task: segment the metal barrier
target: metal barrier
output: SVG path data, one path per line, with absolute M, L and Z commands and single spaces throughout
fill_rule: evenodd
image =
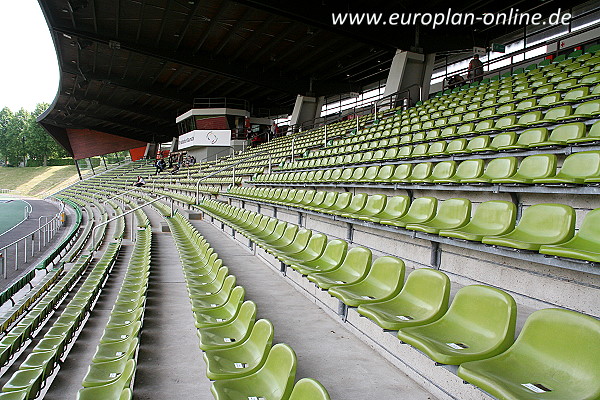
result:
M 61 210 L 49 220 L 44 216 L 46 222 L 42 225 L 41 216 L 39 219 L 39 225 L 38 229 L 15 241 L 1 248 L 0 249 L 0 261 L 2 268 L 3 279 L 7 279 L 7 271 L 10 255 L 14 253 L 14 259 L 11 263 L 14 261 L 14 269 L 18 271 L 20 262 L 19 251 L 20 246 L 23 249 L 22 262 L 27 263 L 28 259 L 34 259 L 36 248 L 36 236 L 37 238 L 37 251 L 40 252 L 54 237 L 56 233 L 64 224 L 65 220 L 64 216 L 65 208 L 64 203 L 61 202 Z

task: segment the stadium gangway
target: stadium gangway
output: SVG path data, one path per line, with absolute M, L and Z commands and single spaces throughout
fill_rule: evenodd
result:
M 64 216 L 64 203 L 61 202 L 61 209 L 53 218 L 42 225 L 41 223 L 41 219 L 39 219 L 39 228 L 17 240 L 1 248 L 0 249 L 0 261 L 2 265 L 2 274 L 4 279 L 8 279 L 7 266 L 9 249 L 14 245 L 14 269 L 18 271 L 19 251 L 19 246 L 22 241 L 23 243 L 23 256 L 25 264 L 28 260 L 28 241 L 32 241 L 29 245 L 32 259 L 35 253 L 35 237 L 37 232 L 38 244 L 38 251 L 41 251 L 42 247 L 45 247 L 49 241 L 53 238 L 55 233 L 63 226 L 65 221 Z
M 95 226 L 92 231 L 92 236 L 94 239 L 93 247 L 95 250 L 98 244 L 95 233 L 97 229 L 105 225 L 118 219 L 134 212 L 144 207 L 154 203 L 160 200 L 167 198 L 171 200 L 171 217 L 175 214 L 174 202 L 175 200 L 166 195 L 165 195 L 138 206 L 114 217 L 110 219 Z

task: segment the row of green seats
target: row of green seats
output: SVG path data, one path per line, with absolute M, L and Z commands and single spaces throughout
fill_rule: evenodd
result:
M 47 378 L 52 375 L 53 371 L 79 327 L 84 320 L 100 290 L 105 279 L 117 256 L 121 242 L 111 242 L 103 255 L 93 268 L 80 288 L 42 339 L 38 341 L 32 351 L 2 388 L 0 399 L 5 398 L 26 400 L 35 398 Z M 38 303 L 34 309 L 52 308 L 64 293 L 69 290 L 92 259 L 92 255 L 87 253 L 82 255 L 61 281 L 51 289 L 47 295 Z
M 228 275 L 228 268 L 224 266 L 210 245 L 185 218 L 179 214 L 167 219 L 177 246 L 183 266 L 188 291 L 198 330 L 199 346 L 204 352 L 204 357 L 207 367 L 207 377 L 215 381 L 210 389 L 216 400 L 231 400 L 245 398 L 261 398 L 277 400 L 328 400 L 329 396 L 324 387 L 315 379 L 303 379 L 294 385 L 296 366 L 296 355 L 290 346 L 283 344 L 273 344 L 273 326 L 267 319 L 256 320 L 256 305 L 251 301 L 244 301 L 244 289 L 240 286 L 235 286 L 235 275 Z
M 10 300 L 14 307 L 15 303 L 12 297 L 22 289 L 28 285 L 29 285 L 31 290 L 33 287 L 31 283 L 36 274 L 36 270 L 32 269 L 24 274 L 0 293 L 0 306 L 6 302 Z
M 439 138 L 448 138 L 497 131 L 503 131 L 534 126 L 540 126 L 593 118 L 598 114 L 600 91 L 599 84 L 590 95 L 589 87 L 584 86 L 571 90 L 563 97 L 560 93 L 552 92 L 540 98 L 529 98 L 516 103 L 510 98 L 505 99 L 512 102 L 507 102 L 497 107 L 494 101 L 490 101 L 487 106 L 477 111 L 465 111 L 461 114 L 455 114 L 449 118 L 441 117 L 429 123 L 417 123 L 403 128 L 352 137 L 344 140 L 322 149 L 310 152 L 305 157 L 306 159 L 319 158 L 324 156 L 345 154 L 357 151 L 366 151 L 370 149 L 379 149 L 400 144 L 418 143 L 435 140 Z M 292 167 L 286 164 L 286 168 Z
M 531 128 L 520 132 L 510 131 L 482 134 L 486 131 L 472 131 L 473 126 L 468 126 L 465 131 L 457 131 L 453 130 L 446 136 L 432 137 L 426 141 L 418 141 L 413 144 L 398 144 L 390 145 L 388 140 L 370 143 L 383 147 L 364 151 L 357 149 L 346 155 L 331 155 L 320 158 L 300 161 L 284 165 L 282 170 L 299 169 L 329 168 L 341 165 L 379 163 L 388 161 L 458 156 L 509 152 L 514 151 L 524 151 L 549 149 L 567 146 L 581 146 L 597 144 L 600 140 L 600 123 L 594 123 L 589 130 L 583 122 L 576 122 L 556 126 L 551 132 L 545 127 Z
M 302 208 L 308 210 L 345 218 L 353 219 L 465 240 L 480 241 L 486 244 L 539 252 L 552 256 L 572 258 L 593 262 L 600 262 L 600 232 L 596 229 L 600 216 L 600 208 L 588 212 L 579 230 L 575 234 L 575 211 L 572 207 L 560 204 L 537 204 L 526 208 L 517 224 L 515 204 L 503 201 L 487 201 L 480 204 L 471 215 L 471 203 L 468 199 L 458 198 L 450 199 L 440 202 L 434 197 L 419 197 L 411 202 L 408 196 L 394 196 L 342 193 L 309 190 L 242 188 L 232 192 L 232 195 L 276 204 Z
M 135 371 L 135 364 L 134 357 L 137 351 L 140 330 L 143 320 L 146 293 L 148 285 L 151 251 L 152 229 L 146 215 L 143 211 L 137 214 L 137 226 L 135 243 L 125 276 L 105 329 L 82 383 L 83 389 L 79 390 L 77 398 L 81 400 L 87 399 L 128 400 L 132 399 L 132 392 L 129 386 Z
M 381 257 L 370 265 L 372 256 L 368 249 L 356 247 L 347 251 L 347 242 L 337 239 L 329 241 L 321 233 L 315 233 L 308 239 L 303 235 L 299 246 L 287 245 L 289 251 L 279 254 L 278 258 L 351 307 L 358 307 L 358 312 L 374 321 L 386 330 L 398 330 L 397 336 L 400 340 L 415 347 L 440 364 L 460 365 L 458 375 L 500 399 L 545 399 L 544 394 L 552 392 L 555 398 L 592 399 L 600 395 L 600 366 L 595 362 L 600 353 L 596 344 L 600 338 L 600 321 L 586 315 L 567 310 L 551 309 L 540 310 L 531 314 L 518 338 L 514 341 L 517 308 L 513 298 L 501 290 L 481 285 L 466 286 L 459 290 L 449 307 L 450 281 L 440 270 L 420 269 L 411 273 L 404 285 L 404 266 L 401 260 L 391 257 Z M 265 225 L 256 222 L 255 217 L 261 215 L 213 201 L 203 203 L 203 209 L 234 227 L 252 240 L 271 251 L 284 248 L 282 241 L 293 225 L 272 219 Z M 296 227 L 296 237 L 302 235 L 302 230 Z M 569 343 L 573 351 L 566 349 L 563 343 Z
M 600 151 L 584 151 L 571 154 L 564 161 L 561 167 L 557 171 L 558 157 L 553 154 L 538 154 L 525 157 L 520 161 L 514 157 L 501 157 L 488 160 L 487 165 L 485 159 L 471 159 L 460 162 L 455 161 L 427 162 L 416 164 L 406 164 L 362 167 L 353 167 L 303 172 L 262 174 L 251 181 L 256 184 L 270 184 L 275 183 L 307 185 L 314 184 L 345 184 L 358 183 L 362 185 L 375 184 L 464 184 L 487 185 L 491 184 L 524 185 L 597 185 L 600 181 Z

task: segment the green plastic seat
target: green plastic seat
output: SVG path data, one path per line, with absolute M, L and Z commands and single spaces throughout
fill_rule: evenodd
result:
M 524 158 L 521 162 L 515 174 L 508 178 L 499 178 L 491 180 L 493 183 L 516 184 L 532 184 L 534 180 L 555 176 L 557 160 L 556 155 L 552 154 L 537 154 Z
M 539 248 L 539 253 L 560 257 L 571 258 L 599 263 L 600 261 L 600 209 L 595 209 L 587 213 L 580 228 L 575 236 L 570 240 L 564 243 L 555 245 L 544 245 Z
M 421 182 L 417 181 L 413 181 L 413 183 L 433 183 L 436 181 L 446 181 L 452 177 L 455 173 L 456 169 L 456 162 L 452 160 L 448 161 L 443 161 L 435 165 L 430 176 L 422 180 Z
M 123 392 L 129 385 L 132 377 L 135 370 L 136 364 L 134 360 L 130 358 L 127 362 L 123 371 L 116 380 L 106 384 L 87 388 L 80 389 L 77 395 L 77 400 L 87 400 L 110 399 L 120 399 Z
M 288 254 L 293 254 L 298 252 L 305 248 L 309 241 L 312 234 L 311 230 L 304 228 L 300 228 L 292 241 L 287 245 L 283 246 L 279 246 L 267 247 L 266 251 L 277 257 L 279 257 Z
M 474 384 L 496 398 L 506 400 L 529 399 L 533 400 L 560 399 L 600 399 L 600 382 L 597 378 L 600 374 L 600 345 L 600 321 L 589 316 L 568 310 L 556 309 L 543 309 L 533 313 L 528 317 L 522 330 L 515 342 L 508 350 L 492 358 L 464 363 L 459 368 L 457 373 L 464 381 Z
M 295 378 L 297 361 L 296 356 L 292 348 L 284 344 L 276 344 L 270 351 L 264 364 L 259 370 L 252 374 L 245 377 L 221 380 L 214 382 L 211 388 L 211 392 L 216 400 L 245 400 L 255 398 L 269 400 L 288 400 L 292 391 Z
M 362 217 L 372 217 L 382 212 L 386 205 L 387 195 L 372 195 L 367 198 L 366 202 L 362 208 L 355 212 L 350 212 L 341 214 L 341 216 L 349 218 L 353 218 L 358 219 Z
M 572 154 L 565 159 L 560 170 L 555 176 L 547 178 L 535 179 L 532 183 L 539 184 L 581 184 L 595 180 L 600 180 L 600 151 L 590 151 L 586 152 L 581 152 Z
M 516 303 L 510 295 L 498 289 L 481 285 L 465 286 L 457 292 L 447 312 L 438 320 L 426 325 L 401 328 L 398 332 L 398 339 L 415 347 L 440 364 L 458 365 L 466 362 L 484 359 L 498 355 L 510 347 L 514 340 L 517 311 Z
M 343 261 L 340 266 L 330 271 L 322 272 L 317 272 L 308 274 L 308 279 L 312 282 L 316 283 L 320 288 L 326 290 L 337 284 L 349 284 L 357 282 L 363 279 L 368 273 L 370 269 L 372 258 L 372 254 L 369 249 L 362 247 L 355 247 L 348 251 Z
M 225 349 L 207 350 L 203 355 L 207 367 L 206 374 L 209 379 L 216 380 L 236 378 L 250 375 L 255 372 L 263 366 L 265 362 L 272 345 L 274 331 L 272 323 L 266 319 L 262 319 L 257 321 L 253 327 L 248 339 L 233 346 Z
M 194 312 L 195 324 L 196 328 L 199 328 L 226 324 L 236 317 L 243 302 L 245 294 L 244 287 L 238 286 L 232 290 L 230 296 L 224 304 L 218 307 L 203 310 L 198 312 Z
M 548 132 L 546 128 L 533 128 L 522 132 L 518 137 L 516 142 L 511 145 L 500 145 L 497 149 L 501 151 L 516 150 L 520 150 L 527 149 L 531 144 L 536 143 L 542 142 L 546 140 L 548 136 Z
M 471 210 L 471 203 L 468 199 L 460 198 L 454 198 L 443 201 L 438 204 L 436 215 L 431 219 L 423 223 L 411 223 L 406 225 L 406 229 L 418 231 L 427 233 L 436 234 L 442 229 L 452 229 L 461 227 L 467 224 L 470 218 Z
M 560 146 L 567 145 L 568 140 L 575 140 L 584 137 L 586 132 L 586 128 L 584 124 L 580 122 L 576 123 L 571 123 L 562 125 L 555 128 L 550 135 L 547 140 L 540 142 L 530 144 L 528 147 L 533 148 L 549 146 Z
M 440 318 L 448 310 L 451 283 L 447 275 L 440 271 L 427 268 L 420 268 L 409 274 L 402 290 L 394 297 L 388 300 L 359 305 L 357 311 L 362 315 L 372 320 L 385 330 L 396 330 L 406 327 L 428 324 Z
M 572 120 L 582 120 L 597 117 L 600 113 L 600 99 L 595 99 L 597 100 L 592 100 L 579 104 L 575 110 L 571 115 L 556 119 L 559 121 Z
M 392 219 L 380 219 L 379 224 L 388 225 L 400 227 L 404 227 L 408 224 L 413 223 L 423 223 L 428 221 L 434 217 L 437 206 L 437 199 L 432 197 L 423 197 L 413 200 L 407 212 L 399 217 Z
M 399 164 L 401 165 L 394 166 L 394 170 L 392 176 L 387 180 L 392 183 L 399 183 L 408 181 L 411 174 L 412 169 L 413 165 L 411 164 Z
M 460 163 L 456 169 L 455 173 L 451 177 L 444 179 L 434 179 L 433 182 L 437 184 L 454 183 L 458 183 L 464 180 L 472 179 L 476 179 L 480 177 L 483 173 L 484 169 L 484 161 L 481 159 L 469 159 L 471 160 L 466 160 Z
M 235 275 L 229 275 L 225 280 L 223 285 L 219 291 L 210 295 L 200 296 L 195 297 L 190 299 L 192 306 L 192 311 L 203 311 L 207 309 L 216 308 L 221 306 L 225 304 L 228 300 L 234 288 L 236 279 Z
M 330 213 L 337 215 L 348 218 L 351 218 L 352 214 L 359 212 L 365 207 L 367 201 L 368 195 L 364 193 L 356 193 L 352 198 L 349 204 L 344 208 L 340 210 L 334 210 Z
M 385 165 L 381 167 L 380 167 L 378 171 L 377 176 L 370 181 L 373 183 L 381 183 L 388 182 L 390 181 L 395 170 L 395 166 L 393 165 Z
M 568 139 L 566 143 L 573 144 L 583 144 L 581 145 L 590 144 L 595 144 L 600 141 L 600 122 L 595 122 L 592 126 L 589 131 L 584 137 L 573 139 Z M 600 87 L 600 85 L 597 86 Z
M 473 216 L 467 224 L 461 227 L 452 229 L 442 229 L 437 233 L 441 236 L 451 237 L 464 240 L 477 241 L 481 241 L 485 236 L 498 235 L 502 235 L 514 229 L 516 221 L 516 207 L 514 203 L 503 201 L 488 201 L 482 203 L 476 208 Z
M 403 261 L 395 257 L 383 256 L 374 261 L 368 273 L 364 279 L 356 283 L 350 284 L 336 284 L 329 288 L 329 294 L 339 299 L 348 306 L 353 307 L 358 307 L 358 305 L 388 300 L 396 296 L 402 288 L 404 281 L 405 266 Z
M 486 184 L 490 183 L 495 179 L 509 178 L 515 174 L 517 169 L 517 159 L 514 157 L 503 157 L 492 159 L 486 167 L 484 173 L 480 176 L 461 179 L 459 183 L 466 184 Z
M 256 316 L 256 304 L 250 301 L 245 301 L 242 305 L 238 314 L 234 319 L 224 325 L 203 327 L 198 329 L 197 332 L 199 339 L 199 348 L 205 351 L 231 347 L 237 343 L 245 341 L 250 334 L 254 325 Z
M 311 378 L 303 378 L 296 383 L 290 396 L 288 400 L 330 400 L 330 397 L 327 391 L 321 383 Z
M 508 247 L 518 249 L 535 251 L 539 250 L 541 245 L 552 245 L 566 242 L 572 238 L 574 234 L 575 224 L 575 212 L 573 208 L 569 206 L 560 204 L 538 204 L 529 207 L 525 210 L 517 226 L 510 232 L 503 235 L 495 236 L 487 236 L 482 239 L 482 242 L 487 244 Z
M 428 178 L 431 174 L 434 165 L 430 162 L 425 162 L 417 164 L 413 167 L 410 176 L 406 180 L 407 182 L 416 183 L 421 182 Z
M 322 208 L 319 211 L 326 213 L 332 213 L 343 209 L 347 207 L 350 203 L 353 197 L 352 193 L 348 192 L 342 192 L 344 193 L 339 193 L 336 197 L 335 203 L 331 204 L 331 206 L 328 206 L 324 203 Z
M 347 252 L 348 242 L 340 239 L 335 239 L 328 242 L 322 254 L 317 258 L 313 260 L 291 262 L 289 266 L 300 273 L 304 275 L 315 272 L 320 272 L 329 271 L 337 268 L 342 264 Z
M 17 370 L 2 388 L 2 392 L 10 392 L 17 391 L 15 392 L 26 390 L 27 392 L 27 398 L 35 398 L 41 387 L 42 383 L 43 369 L 38 367 L 37 369 Z
M 311 261 L 317 259 L 323 252 L 327 243 L 327 236 L 321 233 L 315 233 L 313 232 L 308 242 L 305 247 L 298 251 L 294 252 L 290 252 L 286 254 L 281 254 L 277 257 L 284 263 L 289 264 L 294 262 L 298 262 Z
M 406 196 L 391 196 L 393 197 L 388 197 L 385 203 L 385 207 L 381 211 L 376 214 L 372 215 L 362 215 L 358 216 L 358 218 L 365 221 L 374 222 L 378 222 L 382 220 L 390 220 L 395 219 L 402 216 L 407 212 L 410 203 L 410 199 Z

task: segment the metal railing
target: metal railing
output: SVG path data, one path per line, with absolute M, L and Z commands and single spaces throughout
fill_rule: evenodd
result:
M 8 266 L 10 254 L 14 254 L 14 260 L 10 260 L 14 265 L 15 270 L 19 270 L 19 261 L 22 258 L 23 263 L 27 263 L 29 259 L 33 259 L 36 252 L 36 235 L 37 237 L 37 251 L 40 252 L 53 238 L 58 230 L 63 226 L 65 221 L 64 216 L 65 205 L 61 201 L 61 210 L 49 220 L 44 216 L 47 221 L 42 225 L 41 217 L 38 219 L 39 223 L 38 229 L 11 243 L 0 248 L 0 262 L 2 266 L 2 275 L 5 280 L 8 276 Z M 19 248 L 23 249 L 22 257 L 19 257 Z
M 10 194 L 14 192 L 12 189 L 0 189 L 0 194 Z
M 251 109 L 250 104 L 247 100 L 232 98 L 220 97 L 222 98 L 195 98 L 193 101 L 193 108 L 229 108 L 240 109 L 248 111 L 252 110 Z

